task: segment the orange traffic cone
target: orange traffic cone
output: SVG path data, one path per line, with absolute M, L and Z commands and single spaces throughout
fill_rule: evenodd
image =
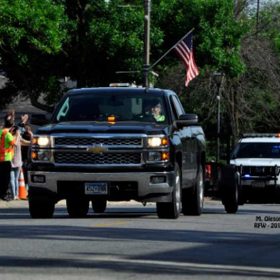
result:
M 19 199 L 26 200 L 27 198 L 27 193 L 25 185 L 24 177 L 22 169 L 20 170 L 19 183 L 19 189 L 18 191 L 19 195 Z

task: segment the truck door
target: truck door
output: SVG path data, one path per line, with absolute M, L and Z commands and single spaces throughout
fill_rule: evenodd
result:
M 184 186 L 191 186 L 195 180 L 196 174 L 196 142 L 193 136 L 191 128 L 187 126 L 177 130 L 176 132 L 181 141 L 182 163 L 182 182 Z M 175 119 L 178 119 L 180 115 L 185 113 L 183 108 L 177 96 L 171 96 L 171 101 L 170 99 L 172 109 Z

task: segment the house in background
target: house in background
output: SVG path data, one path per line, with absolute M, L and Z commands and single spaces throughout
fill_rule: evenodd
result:
M 29 116 L 32 114 L 45 113 L 45 112 L 31 105 L 31 104 L 30 100 L 19 96 L 20 97 L 15 98 L 12 103 L 9 104 L 6 109 L 2 110 L 0 110 L 0 124 L 2 127 L 3 123 L 3 119 L 7 111 L 14 109 L 16 112 L 16 120 L 18 121 L 20 120 L 20 116 L 24 114 L 28 114 Z M 0 88 L 4 87 L 5 84 L 7 80 L 7 79 L 0 71 Z

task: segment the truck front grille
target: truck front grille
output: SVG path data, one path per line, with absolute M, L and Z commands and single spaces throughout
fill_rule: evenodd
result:
M 54 157 L 55 163 L 60 164 L 66 164 L 89 165 L 120 165 L 141 164 L 141 153 L 134 153 L 136 152 L 130 153 L 129 152 L 123 153 L 112 153 L 96 154 L 81 152 L 82 153 L 62 152 L 55 152 Z
M 113 146 L 125 146 L 132 147 L 130 146 L 138 147 L 142 147 L 142 139 L 140 138 L 107 138 L 87 137 L 56 137 L 54 141 L 56 147 L 57 146 L 90 146 L 94 145 Z

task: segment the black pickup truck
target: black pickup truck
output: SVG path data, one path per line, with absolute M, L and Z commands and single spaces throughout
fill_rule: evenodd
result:
M 177 95 L 171 90 L 148 88 L 109 88 L 87 88 L 70 90 L 60 101 L 48 123 L 38 128 L 33 138 L 28 169 L 29 192 L 28 194 L 30 214 L 32 218 L 44 218 L 53 216 L 55 205 L 59 200 L 66 199 L 67 211 L 71 217 L 83 217 L 87 215 L 90 201 L 95 214 L 105 212 L 107 205 L 107 201 L 124 201 L 135 200 L 143 203 L 150 202 L 156 202 L 157 213 L 159 218 L 178 218 L 181 212 L 186 215 L 200 215 L 203 207 L 204 187 L 205 141 L 203 129 L 198 125 L 197 114 L 186 114 Z M 37 116 L 37 121 L 42 122 L 42 116 Z M 156 117 L 156 110 L 160 117 Z M 33 124 L 37 123 L 35 118 Z

